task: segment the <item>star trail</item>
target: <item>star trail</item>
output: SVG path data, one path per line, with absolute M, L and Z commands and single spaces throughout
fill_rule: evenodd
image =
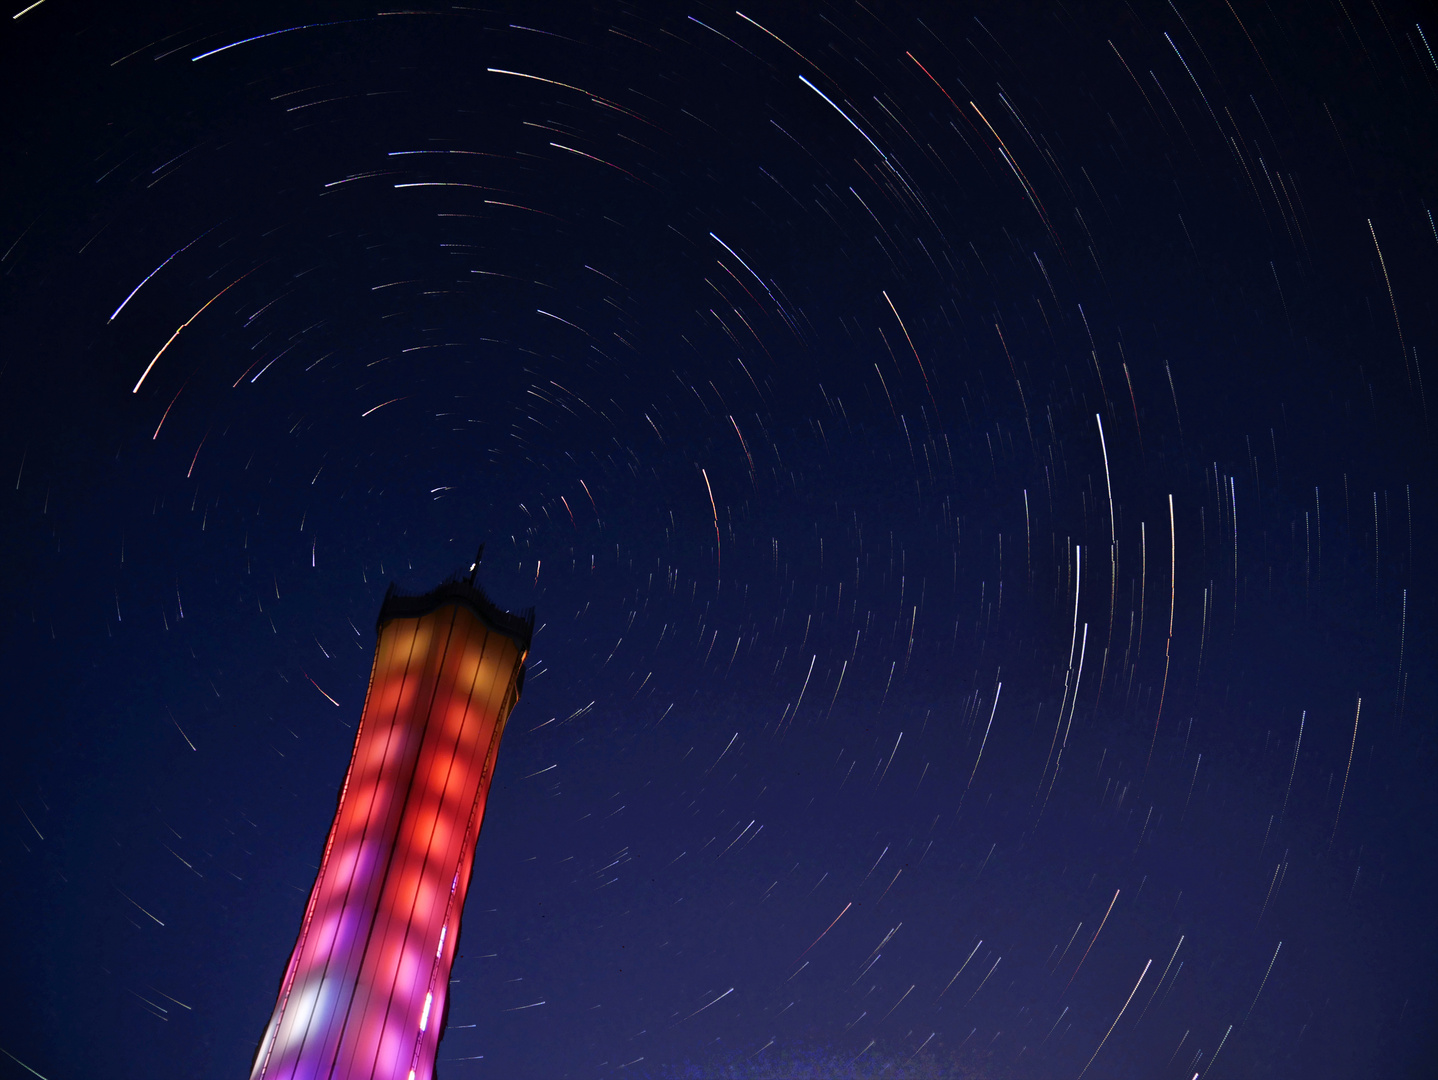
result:
M 429 989 L 421 1024 L 444 1078 L 1013 1078 L 1427 1075 L 1438 1059 L 1435 987 L 1434 409 L 1438 67 L 1424 5 L 1141 2 L 457 5 L 386 11 L 349 2 L 148 5 L 43 0 L 5 19 L 0 226 L 0 549 L 4 558 L 0 1077 L 239 1077 L 250 1071 L 316 880 L 375 659 L 375 620 L 390 584 L 414 595 L 472 567 L 499 606 L 536 612 L 522 698 L 509 718 L 467 887 L 448 987 Z

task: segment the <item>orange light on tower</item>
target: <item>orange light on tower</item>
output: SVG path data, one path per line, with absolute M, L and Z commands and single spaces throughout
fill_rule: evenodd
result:
M 250 1080 L 430 1080 L 445 1016 L 450 972 L 475 851 L 503 728 L 522 690 L 525 661 L 533 631 L 533 612 L 518 617 L 496 607 L 471 579 L 451 581 L 421 597 L 400 596 L 392 584 L 379 613 L 374 666 L 350 764 L 317 875 L 272 1016 L 256 1054 Z

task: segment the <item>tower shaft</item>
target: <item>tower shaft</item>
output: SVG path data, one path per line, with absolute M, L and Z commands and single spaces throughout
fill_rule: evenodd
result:
M 449 980 L 476 844 L 504 725 L 521 691 L 532 622 L 495 609 L 479 589 L 454 581 L 421 598 L 389 594 L 381 611 L 373 670 L 348 772 L 273 1014 L 256 1054 L 250 1080 L 430 1080 L 444 1019 Z

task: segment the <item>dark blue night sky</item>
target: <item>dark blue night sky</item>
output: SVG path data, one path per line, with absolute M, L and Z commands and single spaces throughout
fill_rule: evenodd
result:
M 424 591 L 486 551 L 480 580 L 502 606 L 538 609 L 530 676 L 503 743 L 461 936 L 439 1075 L 455 1078 L 1422 1077 L 1438 1068 L 1435 932 L 1434 425 L 1438 423 L 1438 22 L 1422 4 L 1243 0 L 995 3 L 636 3 L 374 6 L 42 0 L 0 30 L 0 556 L 4 752 L 0 754 L 0 1078 L 243 1078 L 274 1003 L 355 736 L 385 587 Z

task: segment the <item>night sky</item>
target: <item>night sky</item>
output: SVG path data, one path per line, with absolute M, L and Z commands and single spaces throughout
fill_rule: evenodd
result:
M 4 752 L 0 752 L 0 1078 L 242 1078 L 272 1009 L 351 751 L 387 584 L 422 593 L 485 553 L 479 579 L 502 607 L 537 610 L 528 680 L 503 742 L 463 926 L 439 1071 L 444 1077 L 1431 1077 L 1437 1055 L 1434 429 L 1438 419 L 1438 22 L 1422 4 L 1244 0 L 994 3 L 524 4 L 385 11 L 350 3 L 42 3 L 4 21 L 0 60 L 0 557 Z

